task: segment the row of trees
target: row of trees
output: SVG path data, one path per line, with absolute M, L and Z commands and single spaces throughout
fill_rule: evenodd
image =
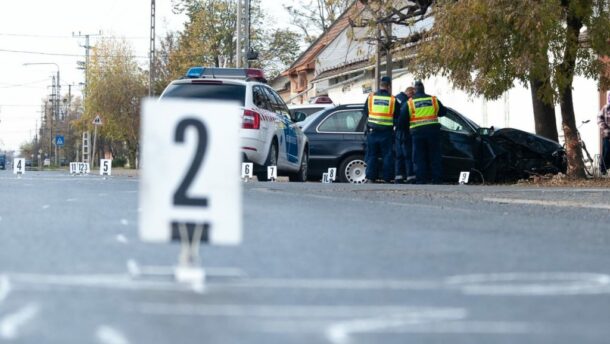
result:
M 530 89 L 536 130 L 537 134 L 558 141 L 555 105 L 559 105 L 568 159 L 568 176 L 585 178 L 580 144 L 577 137 L 572 91 L 574 76 L 580 75 L 599 81 L 599 89 L 608 89 L 610 85 L 608 65 L 599 57 L 610 56 L 610 2 L 606 0 L 546 0 L 524 1 L 488 0 L 428 0 L 406 1 L 378 0 L 360 0 L 373 16 L 354 25 L 369 26 L 370 37 L 375 37 L 375 30 L 386 31 L 389 24 L 412 26 L 414 22 L 430 15 L 434 16 L 434 25 L 430 31 L 416 34 L 401 40 L 386 34 L 377 35 L 377 39 L 385 51 L 401 51 L 407 44 L 415 43 L 415 52 L 405 51 L 413 57 L 408 65 L 410 72 L 420 78 L 440 75 L 448 78 L 456 88 L 463 90 L 472 95 L 482 96 L 488 99 L 496 99 L 516 85 L 521 84 Z

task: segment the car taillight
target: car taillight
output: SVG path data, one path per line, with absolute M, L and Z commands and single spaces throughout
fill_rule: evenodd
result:
M 245 109 L 244 111 L 242 123 L 242 128 L 247 129 L 259 129 L 260 127 L 260 114 L 254 111 Z

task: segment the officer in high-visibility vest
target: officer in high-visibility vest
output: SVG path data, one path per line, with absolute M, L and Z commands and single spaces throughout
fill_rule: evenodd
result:
M 441 155 L 440 128 L 438 117 L 445 116 L 446 110 L 442 103 L 435 97 L 426 94 L 423 83 L 419 80 L 414 82 L 415 94 L 401 107 L 401 114 L 399 120 L 399 126 L 406 128 L 408 127 L 411 134 L 412 142 L 414 168 L 416 177 L 416 184 L 440 184 L 443 180 Z
M 391 78 L 387 77 L 381 77 L 378 91 L 369 95 L 364 105 L 364 113 L 367 118 L 367 145 L 365 161 L 367 165 L 366 172 L 366 178 L 368 182 L 376 182 L 378 175 L 378 158 L 381 156 L 383 160 L 383 180 L 388 183 L 392 182 L 394 177 L 393 144 L 393 134 L 394 118 L 399 116 L 400 112 L 400 108 L 391 92 Z
M 400 184 L 404 183 L 413 184 L 415 183 L 415 176 L 412 157 L 412 140 L 408 128 L 403 128 L 398 125 L 399 118 L 395 117 L 395 141 L 394 145 L 395 155 L 395 183 Z M 401 107 L 414 95 L 414 87 L 410 86 L 406 88 L 406 90 L 401 92 L 395 96 L 398 103 Z

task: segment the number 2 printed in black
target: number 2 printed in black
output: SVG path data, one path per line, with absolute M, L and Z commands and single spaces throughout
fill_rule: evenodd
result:
M 192 118 L 187 118 L 180 121 L 176 127 L 174 139 L 176 143 L 184 143 L 185 139 L 185 133 L 188 127 L 192 127 L 196 129 L 198 137 L 197 148 L 189 169 L 187 173 L 174 194 L 173 199 L 174 205 L 195 206 L 207 207 L 208 203 L 208 199 L 204 197 L 197 198 L 188 196 L 187 192 L 202 165 L 207 147 L 208 136 L 206 126 L 200 120 Z

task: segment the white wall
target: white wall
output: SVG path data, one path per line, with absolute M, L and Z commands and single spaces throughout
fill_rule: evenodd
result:
M 464 92 L 453 89 L 447 78 L 435 77 L 423 81 L 426 88 L 427 93 L 437 96 L 442 103 L 465 115 L 482 126 L 499 128 L 510 127 L 530 132 L 535 131 L 530 90 L 521 86 L 515 87 L 498 100 L 494 101 L 486 101 L 480 97 L 470 97 Z M 598 94 L 597 85 L 594 80 L 577 77 L 574 82 L 573 94 L 577 125 L 584 120 L 592 120 L 579 129 L 590 153 L 599 154 L 599 133 L 596 122 L 596 116 L 598 112 Z M 335 104 L 362 103 L 366 100 L 367 94 L 362 93 L 362 84 L 370 84 L 372 80 L 364 78 L 353 83 L 336 87 L 330 86 L 328 93 Z M 393 93 L 395 94 L 411 85 L 414 79 L 411 74 L 403 74 L 393 80 Z M 558 106 L 556 110 L 558 130 L 561 142 L 563 142 L 563 132 L 561 128 L 561 112 Z

